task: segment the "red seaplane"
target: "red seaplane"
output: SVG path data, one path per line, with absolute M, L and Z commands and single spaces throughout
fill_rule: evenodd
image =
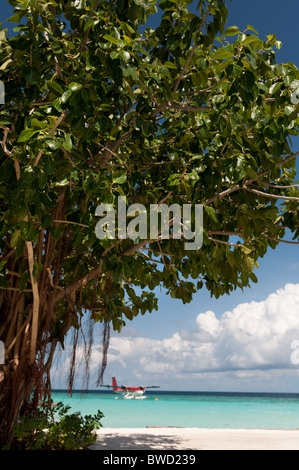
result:
M 161 388 L 158 386 L 131 387 L 125 386 L 118 386 L 115 377 L 113 377 L 112 380 L 112 385 L 103 385 L 103 387 L 112 388 L 115 393 L 123 395 L 122 396 L 122 398 L 127 399 L 141 399 L 148 398 L 143 394 L 145 393 L 145 389 L 150 388 Z M 117 397 L 115 398 L 119 398 L 121 397 Z

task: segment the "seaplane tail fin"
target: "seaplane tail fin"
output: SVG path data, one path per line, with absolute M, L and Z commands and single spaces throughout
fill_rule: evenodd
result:
M 117 388 L 117 384 L 116 379 L 114 376 L 112 379 L 113 390 L 114 392 Z

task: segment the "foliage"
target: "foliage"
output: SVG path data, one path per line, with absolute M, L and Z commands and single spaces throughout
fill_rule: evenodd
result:
M 51 415 L 46 411 L 44 407 L 39 408 L 35 417 L 27 416 L 20 417 L 15 424 L 14 429 L 14 438 L 13 450 L 77 450 L 92 445 L 96 439 L 96 434 L 95 430 L 102 426 L 100 421 L 104 416 L 99 410 L 96 415 L 81 416 L 81 413 L 77 413 L 67 414 L 71 407 L 63 405 L 61 402 L 56 404 Z

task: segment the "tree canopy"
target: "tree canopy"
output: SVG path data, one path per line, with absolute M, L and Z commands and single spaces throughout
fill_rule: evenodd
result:
M 0 338 L 5 342 L 6 362 L 3 372 L 5 378 L 24 361 L 47 377 L 56 345 L 62 343 L 70 327 L 79 328 L 83 315 L 89 315 L 92 322 L 103 322 L 119 331 L 126 321 L 157 308 L 156 287 L 161 286 L 174 298 L 190 303 L 193 293 L 205 286 L 215 298 L 258 281 L 254 271 L 259 259 L 281 242 L 299 244 L 298 215 L 299 194 L 295 168 L 297 153 L 292 149 L 291 137 L 298 135 L 298 102 L 293 97 L 298 87 L 299 71 L 293 63 L 277 64 L 275 52 L 282 45 L 273 33 L 262 40 L 251 24 L 243 32 L 236 26 L 226 27 L 229 4 L 223 0 L 199 0 L 197 13 L 189 12 L 189 0 L 163 0 L 158 3 L 162 13 L 159 25 L 154 29 L 147 22 L 157 11 L 157 0 L 8 0 L 15 10 L 10 20 L 16 24 L 12 38 L 4 28 L 0 32 L 0 78 L 5 86 L 5 104 L 0 107 L 0 215 L 1 219 L 0 264 Z M 171 236 L 171 221 L 169 239 L 98 239 L 95 233 L 97 205 L 107 203 L 116 207 L 119 196 L 125 196 L 129 204 L 204 204 L 203 245 L 199 251 L 185 251 L 183 242 Z M 293 240 L 284 240 L 287 228 L 293 235 Z M 103 336 L 109 341 L 109 326 Z M 136 287 L 141 287 L 142 294 L 137 296 Z

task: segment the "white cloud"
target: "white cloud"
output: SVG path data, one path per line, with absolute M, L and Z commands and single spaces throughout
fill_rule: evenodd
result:
M 192 379 L 206 383 L 208 376 L 211 386 L 218 380 L 224 387 L 241 380 L 248 385 L 253 384 L 254 377 L 258 382 L 263 379 L 270 384 L 271 376 L 278 388 L 283 373 L 297 375 L 299 366 L 294 366 L 291 362 L 291 354 L 295 352 L 291 347 L 292 342 L 299 339 L 299 284 L 288 284 L 261 302 L 253 302 L 240 304 L 231 311 L 224 312 L 218 319 L 213 311 L 199 313 L 192 329 L 179 331 L 163 340 L 136 336 L 136 331 L 131 330 L 131 334 L 112 335 L 108 357 L 107 375 L 117 375 L 119 382 L 138 381 L 143 384 L 154 381 L 164 385 L 175 381 L 183 384 Z M 95 345 L 92 352 L 91 365 L 91 377 L 95 376 L 101 362 L 101 347 Z M 64 362 L 63 369 L 67 367 Z
M 193 330 L 180 330 L 170 337 L 160 340 L 146 338 L 112 337 L 108 362 L 119 361 L 124 364 L 130 362 L 131 367 L 149 372 L 153 375 L 165 374 L 166 371 L 181 375 L 193 373 L 229 371 L 280 369 L 292 367 L 290 359 L 292 351 L 290 347 L 292 341 L 299 338 L 299 285 L 288 284 L 283 288 L 272 294 L 265 301 L 240 304 L 231 311 L 227 311 L 219 318 L 211 311 L 198 314 Z

